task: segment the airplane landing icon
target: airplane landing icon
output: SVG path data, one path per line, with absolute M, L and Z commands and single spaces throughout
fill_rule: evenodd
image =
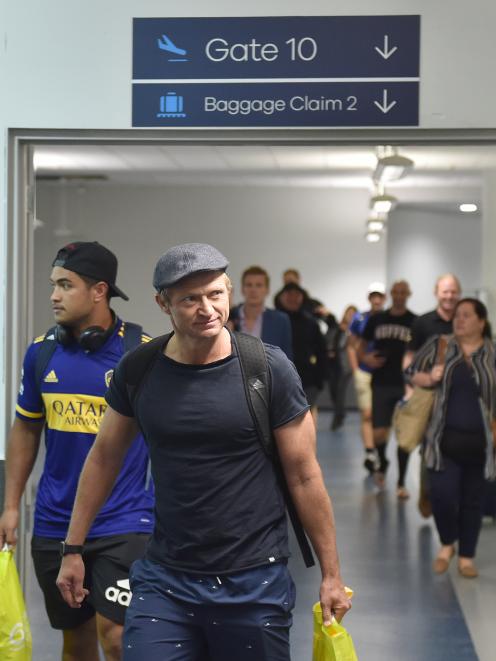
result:
M 187 50 L 177 47 L 170 38 L 166 34 L 162 34 L 161 38 L 158 38 L 157 41 L 158 48 L 169 53 L 174 55 L 183 56 L 187 54 Z M 175 59 L 169 58 L 169 61 L 187 61 L 187 58 L 179 58 Z

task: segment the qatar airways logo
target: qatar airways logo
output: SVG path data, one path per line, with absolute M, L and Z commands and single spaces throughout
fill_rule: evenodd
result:
M 49 428 L 61 431 L 78 432 L 95 434 L 98 430 L 103 416 L 107 408 L 107 405 L 103 397 L 87 395 L 74 395 L 55 393 L 44 393 L 43 396 L 45 406 L 47 421 Z

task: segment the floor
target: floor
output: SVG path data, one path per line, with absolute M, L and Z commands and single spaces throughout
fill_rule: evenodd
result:
M 353 608 L 343 622 L 353 637 L 359 661 L 495 661 L 496 627 L 493 622 L 496 611 L 496 526 L 490 518 L 484 521 L 477 561 L 481 576 L 474 580 L 459 578 L 454 567 L 444 576 L 434 576 L 431 571 L 431 563 L 437 549 L 437 536 L 431 520 L 422 519 L 416 508 L 415 497 L 418 481 L 418 458 L 415 453 L 410 460 L 407 484 L 412 493 L 410 501 L 398 502 L 395 493 L 395 469 L 393 460 L 386 490 L 378 492 L 363 469 L 358 414 L 349 413 L 343 428 L 336 432 L 329 432 L 330 414 L 325 412 L 319 416 L 318 451 L 326 482 L 334 504 L 342 574 L 346 584 L 354 589 Z M 291 637 L 293 661 L 310 661 L 312 652 L 312 604 L 318 599 L 319 573 L 317 568 L 305 569 L 296 546 L 290 563 L 298 594 Z M 34 644 L 33 661 L 52 661 L 60 658 L 60 634 L 49 628 L 36 580 L 32 574 L 28 582 L 27 599 Z M 394 448 L 392 443 L 388 453 L 393 456 Z

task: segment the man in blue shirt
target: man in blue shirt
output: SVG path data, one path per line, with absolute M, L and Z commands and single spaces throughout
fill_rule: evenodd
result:
M 378 458 L 374 443 L 372 423 L 372 388 L 371 384 L 372 374 L 372 369 L 362 361 L 358 360 L 357 353 L 364 330 L 371 315 L 383 310 L 386 297 L 385 285 L 380 282 L 372 282 L 368 289 L 368 299 L 370 303 L 370 309 L 364 312 L 357 312 L 352 319 L 349 329 L 348 354 L 353 373 L 358 405 L 361 417 L 361 434 L 365 452 L 364 466 L 372 475 L 378 464 Z M 373 342 L 369 349 L 373 349 Z
M 290 320 L 285 312 L 264 307 L 269 290 L 270 280 L 267 271 L 259 266 L 252 266 L 244 270 L 241 280 L 242 292 L 245 301 L 231 310 L 230 315 L 230 321 L 235 329 L 261 338 L 264 343 L 270 344 L 280 347 L 291 360 L 293 358 Z
M 145 557 L 133 565 L 131 584 L 133 595 L 126 622 L 123 648 L 125 661 L 195 661 L 206 659 L 210 661 L 289 661 L 289 630 L 295 590 L 286 565 L 289 551 L 284 502 L 271 458 L 264 452 L 246 398 L 239 359 L 227 327 L 230 283 L 225 273 L 228 261 L 217 249 L 205 244 L 186 244 L 169 249 L 157 262 L 153 279 L 158 306 L 170 318 L 175 333 L 164 338 L 134 398 L 126 384 L 130 357 L 124 358 L 117 369 L 107 396 L 109 407 L 82 474 L 67 540 L 72 544 L 80 544 L 111 487 L 138 422 L 150 447 L 151 468 L 156 490 L 156 525 Z M 350 607 L 340 576 L 331 503 L 315 455 L 315 427 L 295 368 L 279 348 L 264 345 L 270 374 L 270 421 L 286 481 L 302 523 L 314 547 L 321 566 L 322 576 L 320 596 L 325 624 L 331 621 L 331 611 L 340 619 Z M 68 604 L 77 609 L 84 601 L 84 566 L 79 556 L 64 557 L 57 583 Z
M 98 658 L 98 639 L 108 661 L 121 659 L 122 624 L 130 597 L 128 571 L 132 562 L 143 554 L 153 523 L 153 493 L 146 483 L 148 452 L 142 437 L 133 437 L 113 490 L 88 533 L 84 556 L 91 597 L 78 611 L 69 608 L 62 599 L 55 583 L 60 563 L 61 541 L 65 539 L 80 473 L 107 406 L 104 397 L 114 369 L 126 347 L 126 334 L 133 327 L 116 317 L 108 305 L 112 296 L 128 297 L 116 286 L 117 260 L 111 251 L 96 242 L 77 242 L 60 249 L 53 263 L 50 280 L 52 287 L 51 303 L 56 325 L 50 332 L 35 339 L 26 352 L 14 423 L 10 435 L 7 452 L 5 506 L 0 521 L 1 543 L 15 544 L 21 498 L 38 453 L 42 431 L 45 426 L 46 456 L 42 475 L 38 486 L 32 543 L 32 556 L 51 625 L 63 631 L 63 659 L 91 661 Z M 134 326 L 137 336 L 135 343 L 149 341 L 149 337 L 141 334 L 141 327 Z M 48 347 L 47 342 L 51 346 L 44 366 L 39 363 Z M 77 553 L 80 549 L 64 546 L 63 553 Z

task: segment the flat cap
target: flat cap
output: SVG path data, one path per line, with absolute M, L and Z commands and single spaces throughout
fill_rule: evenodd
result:
M 225 271 L 229 264 L 225 256 L 214 247 L 208 244 L 194 243 L 189 243 L 172 247 L 159 258 L 154 271 L 153 286 L 158 292 L 177 283 L 184 278 L 199 272 L 218 271 Z

